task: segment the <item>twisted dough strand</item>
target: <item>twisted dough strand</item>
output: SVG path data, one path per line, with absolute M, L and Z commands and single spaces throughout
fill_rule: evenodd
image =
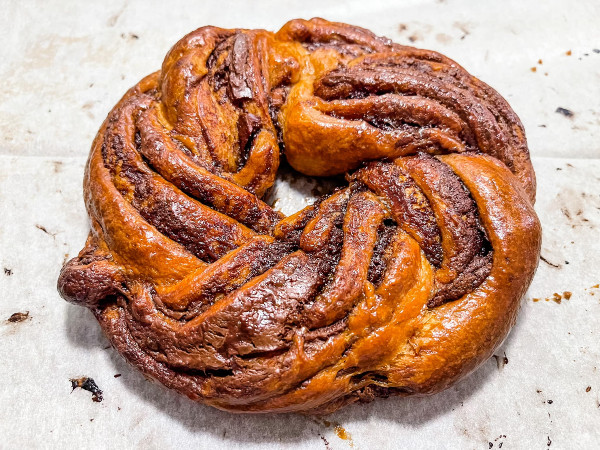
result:
M 535 180 L 521 123 L 502 96 L 441 54 L 395 44 L 358 27 L 316 19 L 291 21 L 278 32 L 203 27 L 187 35 L 168 52 L 161 70 L 143 79 L 114 107 L 94 140 L 84 179 L 85 202 L 91 221 L 91 233 L 82 252 L 63 267 L 57 287 L 66 300 L 90 307 L 116 349 L 140 370 L 190 397 L 223 409 L 243 412 L 286 411 L 330 412 L 346 404 L 394 394 L 428 394 L 444 389 L 486 360 L 514 324 L 519 302 L 534 274 L 539 255 L 541 229 L 533 208 Z M 294 169 L 314 177 L 346 173 L 347 185 L 288 218 L 262 201 L 277 175 L 282 153 Z

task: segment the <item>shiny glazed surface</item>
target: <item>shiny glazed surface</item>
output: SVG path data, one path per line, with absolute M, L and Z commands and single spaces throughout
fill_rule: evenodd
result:
M 398 45 L 358 27 L 316 19 L 292 20 L 276 33 L 259 30 L 228 30 L 205 26 L 187 35 L 168 52 L 161 70 L 143 79 L 114 107 L 94 140 L 83 187 L 92 229 L 84 250 L 64 266 L 57 287 L 66 300 L 91 308 L 115 348 L 132 364 L 169 387 L 214 407 L 238 412 L 295 411 L 326 413 L 350 403 L 387 395 L 431 394 L 447 387 L 486 360 L 507 335 L 539 260 L 541 229 L 533 208 L 535 181 L 522 125 L 505 100 L 454 62 L 437 53 Z M 287 218 L 261 200 L 274 182 L 283 154 L 293 169 L 310 176 L 346 175 L 347 185 Z

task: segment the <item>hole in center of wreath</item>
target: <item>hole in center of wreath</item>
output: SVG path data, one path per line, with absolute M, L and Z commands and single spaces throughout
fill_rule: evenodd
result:
M 266 194 L 263 200 L 277 211 L 280 211 L 287 216 L 291 215 L 314 203 L 320 197 L 333 193 L 336 188 L 349 186 L 343 174 L 332 177 L 320 177 L 306 176 L 295 170 L 290 166 L 286 159 L 282 156 L 276 179 L 272 187 Z

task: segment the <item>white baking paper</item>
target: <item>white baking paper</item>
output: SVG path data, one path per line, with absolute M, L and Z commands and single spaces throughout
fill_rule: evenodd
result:
M 0 339 L 0 448 L 289 449 L 487 449 L 598 448 L 600 444 L 600 244 L 600 5 L 595 0 L 527 2 L 517 0 L 498 2 L 457 0 L 421 1 L 224 1 L 104 1 L 99 3 L 51 0 L 2 2 L 0 21 Z M 143 76 L 158 69 L 167 50 L 184 34 L 204 24 L 277 30 L 288 19 L 315 16 L 358 24 L 401 43 L 438 50 L 453 58 L 506 97 L 525 124 L 538 180 L 537 208 L 543 227 L 543 260 L 524 302 L 517 324 L 497 354 L 472 375 L 449 390 L 429 398 L 394 398 L 348 407 L 321 420 L 298 415 L 234 415 L 197 404 L 146 379 L 111 349 L 89 310 L 62 302 L 54 287 L 62 263 L 82 248 L 88 229 L 81 188 L 85 160 L 97 128 L 119 97 Z M 279 208 L 289 213 L 309 203 L 315 185 L 288 176 L 274 192 Z M 91 376 L 105 393 L 103 402 L 93 402 L 89 391 L 71 390 L 70 377 Z M 15 312 L 30 313 L 21 323 L 6 320 Z M 572 117 L 556 111 L 558 107 L 572 111 Z

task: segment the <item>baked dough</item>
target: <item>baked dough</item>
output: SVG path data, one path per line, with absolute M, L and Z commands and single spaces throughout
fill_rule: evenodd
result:
M 392 395 L 431 394 L 446 388 L 483 363 L 508 334 L 538 263 L 542 230 L 534 211 L 535 179 L 521 123 L 504 98 L 440 53 L 398 45 L 355 26 L 314 19 L 289 21 L 279 32 L 203 27 L 185 36 L 168 52 L 161 69 L 131 88 L 106 118 L 93 144 L 85 172 L 84 195 L 92 229 L 83 251 L 63 267 L 57 287 L 64 299 L 91 309 L 114 347 L 133 365 L 166 386 L 209 405 L 235 412 L 330 412 L 350 403 Z M 293 169 L 310 176 L 346 175 L 347 184 L 287 218 L 263 201 L 277 174 L 283 154 Z

